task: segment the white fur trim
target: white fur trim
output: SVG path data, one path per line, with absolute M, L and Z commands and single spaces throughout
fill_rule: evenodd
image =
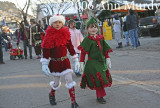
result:
M 75 86 L 76 86 L 76 82 L 74 81 L 73 81 L 69 84 L 65 84 L 66 88 L 70 89 Z
M 41 58 L 40 61 L 40 62 L 44 63 L 42 62 L 47 62 L 45 63 L 49 64 L 50 60 L 45 58 Z
M 67 69 L 61 72 L 62 73 L 58 72 L 52 72 L 51 74 L 54 76 L 63 76 L 67 74 L 68 73 L 73 73 L 73 70 L 71 69 Z
M 72 59 L 78 58 L 78 54 L 74 54 L 76 55 L 71 56 Z
M 58 87 L 55 88 L 53 85 L 54 85 L 54 81 L 52 81 L 51 80 L 50 85 L 53 90 L 57 90 L 61 85 L 61 83 L 60 81 Z
M 64 26 L 65 22 L 65 17 L 61 15 L 52 15 L 54 16 L 50 17 L 49 22 L 50 27 L 52 23 L 56 21 L 61 21 L 63 24 Z

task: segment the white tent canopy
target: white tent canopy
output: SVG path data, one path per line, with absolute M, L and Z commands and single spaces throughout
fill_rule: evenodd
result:
M 37 14 L 37 18 L 39 22 L 40 20 L 42 25 L 43 24 L 42 19 L 43 18 L 44 18 L 51 15 L 61 14 L 66 16 L 69 15 L 77 15 L 78 13 L 78 11 L 75 5 L 71 2 L 66 2 L 64 3 L 57 3 L 45 4 L 41 4 L 37 7 L 39 7 L 39 12 Z
M 44 16 L 46 16 L 56 14 L 66 14 L 64 15 L 71 14 L 77 14 L 78 13 L 76 7 L 71 3 L 73 2 L 66 2 L 64 3 L 58 3 L 48 4 L 44 4 L 40 5 L 40 7 Z

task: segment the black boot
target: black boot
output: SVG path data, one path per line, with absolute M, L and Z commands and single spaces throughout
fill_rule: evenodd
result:
M 105 104 L 106 102 L 106 100 L 102 97 L 98 98 L 97 96 L 97 102 L 99 102 L 101 104 Z
M 71 104 L 71 108 L 80 108 L 78 104 L 75 102 Z
M 119 44 L 118 42 L 118 46 L 115 48 L 123 48 L 122 43 L 121 41 Z
M 138 46 L 140 46 L 140 41 L 138 39 Z
M 57 104 L 55 98 L 55 96 L 51 96 L 51 93 L 49 93 L 49 100 L 51 105 L 56 105 Z
M 120 46 L 120 48 L 123 48 L 122 43 L 121 41 Z
M 81 73 L 75 73 L 77 77 L 80 77 L 81 75 Z
M 25 59 L 27 59 L 27 56 L 25 56 Z

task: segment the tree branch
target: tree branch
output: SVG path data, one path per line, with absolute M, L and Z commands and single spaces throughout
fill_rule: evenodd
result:
M 30 4 L 30 0 L 28 0 L 28 4 L 26 10 L 26 15 L 27 15 Z

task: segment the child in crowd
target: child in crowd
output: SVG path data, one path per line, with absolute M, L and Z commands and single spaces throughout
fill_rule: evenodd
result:
M 75 22 L 74 20 L 70 20 L 68 24 L 69 30 L 71 34 L 71 40 L 75 50 L 78 55 L 78 59 L 80 55 L 80 50 L 77 49 L 78 45 L 79 46 L 83 39 L 83 37 L 80 31 L 75 28 L 76 27 Z M 74 67 L 74 72 L 76 75 L 77 76 L 81 76 L 81 74 L 78 68 L 77 72 L 76 70 L 75 72 L 76 67 Z
M 126 17 L 127 17 L 126 15 L 123 19 L 123 35 L 125 36 L 125 40 L 126 44 L 125 45 L 126 47 L 130 46 L 129 41 L 129 35 L 126 24 Z
M 112 79 L 109 71 L 108 68 L 111 68 L 111 63 L 110 58 L 108 54 L 110 52 L 112 52 L 112 50 L 109 45 L 105 42 L 104 37 L 101 35 L 97 34 L 98 30 L 98 27 L 96 19 L 92 18 L 91 19 L 87 21 L 86 26 L 88 32 L 88 36 L 84 38 L 84 39 L 78 48 L 80 51 L 81 49 L 80 65 L 80 69 L 83 69 L 85 60 L 85 55 L 88 54 L 88 59 L 85 64 L 84 72 L 82 76 L 80 87 L 83 89 L 85 89 L 87 85 L 91 90 L 96 90 L 97 102 L 101 103 L 102 104 L 106 103 L 106 100 L 103 98 L 106 94 L 104 87 L 110 87 L 112 83 Z
M 75 62 L 75 67 L 79 68 L 79 65 L 78 56 L 75 51 L 71 41 L 71 38 L 70 33 L 68 27 L 64 27 L 63 25 L 65 24 L 65 20 L 64 16 L 60 15 L 55 15 L 50 18 L 49 23 L 50 26 L 47 28 L 45 37 L 41 46 L 42 46 L 43 50 L 43 58 L 41 58 L 42 65 L 42 69 L 47 76 L 49 75 L 53 75 L 54 80 L 50 82 L 51 90 L 50 94 L 49 92 L 49 96 L 50 104 L 52 105 L 56 105 L 55 92 L 59 88 L 61 84 L 60 79 L 61 76 L 65 76 L 66 85 L 65 85 L 69 92 L 71 99 L 72 105 L 71 103 L 71 108 L 79 108 L 79 106 L 76 102 L 75 97 L 75 91 L 74 87 L 76 84 L 76 82 L 72 80 L 72 75 L 73 71 L 71 68 L 70 62 L 67 56 L 67 48 L 70 53 L 74 62 Z

